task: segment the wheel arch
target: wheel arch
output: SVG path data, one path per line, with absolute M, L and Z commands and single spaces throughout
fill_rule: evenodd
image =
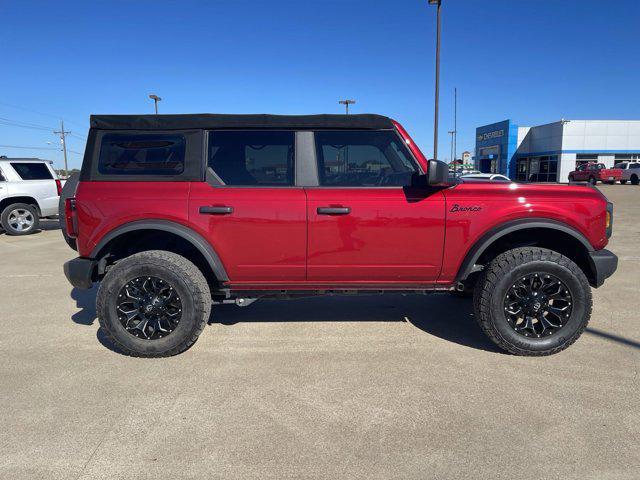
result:
M 100 260 L 109 254 L 109 249 L 120 239 L 127 238 L 132 234 L 140 234 L 144 232 L 152 234 L 155 232 L 180 238 L 184 242 L 192 247 L 202 258 L 213 273 L 217 282 L 222 283 L 229 281 L 227 273 L 221 260 L 217 253 L 207 240 L 194 230 L 181 224 L 172 221 L 156 219 L 158 220 L 143 220 L 130 222 L 119 226 L 105 234 L 93 249 L 90 255 L 93 259 Z M 207 272 L 202 272 L 208 277 Z M 153 249 L 152 246 L 146 250 Z
M 34 197 L 27 195 L 17 195 L 4 198 L 0 201 L 0 214 L 8 206 L 12 204 L 19 203 L 23 203 L 33 205 L 36 209 L 39 217 L 41 214 L 41 210 L 38 201 Z
M 573 260 L 583 271 L 590 281 L 596 277 L 589 259 L 589 253 L 594 251 L 593 247 L 585 236 L 573 227 L 558 221 L 550 219 L 521 219 L 504 223 L 491 229 L 478 239 L 467 253 L 457 273 L 456 282 L 463 282 L 471 275 L 479 270 L 479 265 L 484 265 L 500 254 L 510 249 L 525 246 L 538 246 L 555 250 Z

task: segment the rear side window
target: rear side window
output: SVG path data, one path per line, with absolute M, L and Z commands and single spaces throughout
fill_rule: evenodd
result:
M 320 185 L 326 186 L 363 187 L 406 186 L 411 185 L 411 176 L 418 171 L 405 146 L 393 131 L 321 131 L 315 133 L 316 147 Z
M 294 184 L 294 132 L 290 131 L 209 131 L 208 165 L 225 184 L 231 186 L 290 186 Z
M 44 163 L 13 163 L 12 161 L 11 165 L 18 174 L 23 180 L 48 180 L 53 179 L 52 174 Z
M 106 134 L 102 138 L 98 167 L 99 173 L 107 175 L 142 175 L 173 176 L 180 175 L 184 170 L 186 142 L 184 135 L 176 134 Z

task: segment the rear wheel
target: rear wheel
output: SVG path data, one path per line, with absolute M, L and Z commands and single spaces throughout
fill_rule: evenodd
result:
M 187 259 L 171 252 L 155 250 L 135 254 L 120 261 L 107 273 L 100 285 L 97 298 L 97 311 L 100 324 L 106 333 L 125 354 L 143 357 L 164 357 L 181 353 L 193 345 L 204 328 L 209 317 L 211 306 L 211 296 L 207 282 L 201 271 Z
M 589 177 L 589 179 L 588 180 L 591 185 L 596 185 L 597 181 L 595 177 Z
M 569 175 L 568 180 L 570 181 L 568 182 L 573 182 L 575 181 L 573 175 Z
M 633 186 L 634 185 L 638 185 L 640 183 L 640 179 L 637 175 L 633 174 L 630 179 Z
M 475 315 L 482 329 L 493 342 L 503 349 L 517 355 L 537 356 L 554 354 L 563 350 L 575 342 L 585 329 L 590 318 L 592 303 L 590 286 L 582 270 L 570 259 L 556 252 L 544 248 L 527 247 L 510 250 L 498 256 L 487 266 L 477 284 L 474 294 L 474 305 Z
M 7 234 L 12 235 L 24 235 L 32 233 L 39 228 L 39 219 L 37 210 L 33 205 L 21 203 L 15 203 L 6 207 L 0 216 L 0 221 Z

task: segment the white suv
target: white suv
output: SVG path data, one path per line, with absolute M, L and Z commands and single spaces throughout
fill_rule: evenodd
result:
M 14 158 L 0 157 L 0 225 L 9 235 L 22 235 L 30 233 L 38 228 L 40 218 L 53 216 L 58 213 L 58 203 L 62 185 L 51 165 L 51 161 L 36 159 Z

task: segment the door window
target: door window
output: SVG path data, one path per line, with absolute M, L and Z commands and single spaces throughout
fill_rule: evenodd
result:
M 379 187 L 394 186 L 398 187 L 411 185 L 411 176 L 418 170 L 405 146 L 393 131 L 322 131 L 315 133 L 316 149 L 320 185 L 332 187 Z
M 234 186 L 292 186 L 294 182 L 294 132 L 290 131 L 214 131 L 209 133 L 208 164 L 225 185 Z

